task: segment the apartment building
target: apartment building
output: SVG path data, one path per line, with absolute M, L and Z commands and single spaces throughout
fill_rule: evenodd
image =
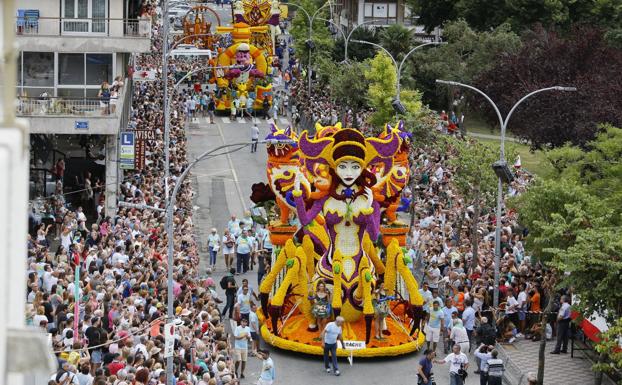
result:
M 436 30 L 431 34 L 426 33 L 423 26 L 418 25 L 418 16 L 411 9 L 404 0 L 343 0 L 335 7 L 340 25 L 347 30 L 354 28 L 359 25 L 364 24 L 371 27 L 385 27 L 394 24 L 400 24 L 414 29 L 416 37 L 421 40 L 433 40 L 439 37 L 440 31 Z
M 64 193 L 73 198 L 80 196 L 78 192 L 83 186 L 86 173 L 90 173 L 91 183 L 98 178 L 104 188 L 106 214 L 112 215 L 115 211 L 119 171 L 117 153 L 120 130 L 127 121 L 131 81 L 128 77 L 133 54 L 148 52 L 151 47 L 151 17 L 140 16 L 142 0 L 16 0 L 15 27 L 16 41 L 19 52 L 17 60 L 17 116 L 25 118 L 29 121 L 31 137 L 31 165 L 30 198 L 42 200 L 53 193 L 58 179 L 52 171 L 60 158 L 65 161 L 67 177 L 63 180 Z M 115 98 L 108 100 L 98 97 L 103 83 L 112 84 L 119 79 L 123 84 Z

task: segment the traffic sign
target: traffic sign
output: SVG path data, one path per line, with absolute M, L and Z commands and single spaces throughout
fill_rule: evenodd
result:
M 165 344 L 164 351 L 164 358 L 172 357 L 174 355 L 175 327 L 175 323 L 166 323 L 164 329 Z
M 135 168 L 135 136 L 134 132 L 122 132 L 121 135 L 119 157 L 119 167 L 122 169 L 126 169 L 130 170 Z

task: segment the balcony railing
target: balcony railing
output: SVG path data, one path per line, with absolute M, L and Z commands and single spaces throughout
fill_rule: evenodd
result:
M 92 117 L 96 116 L 111 117 L 117 117 L 120 115 L 122 106 L 116 105 L 120 103 L 118 98 L 110 98 L 106 99 L 98 98 L 76 98 L 54 97 L 18 97 L 17 106 L 17 115 L 24 116 L 87 116 Z
M 44 17 L 35 18 L 31 17 L 21 17 L 17 16 L 15 22 L 15 31 L 17 35 L 44 36 L 77 36 L 86 37 L 90 36 L 97 37 L 105 36 L 114 37 L 143 37 L 148 38 L 151 34 L 151 19 L 140 19 L 89 18 L 66 18 Z

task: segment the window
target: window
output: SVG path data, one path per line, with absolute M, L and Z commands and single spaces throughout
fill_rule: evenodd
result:
M 103 81 L 107 81 L 108 83 L 112 83 L 113 77 L 112 54 L 86 54 L 86 85 L 100 85 Z
M 108 0 L 62 0 L 62 14 L 64 18 L 63 25 L 63 32 L 70 33 L 106 33 L 108 25 L 107 19 L 108 15 Z
M 84 54 L 64 53 L 58 53 L 58 64 L 59 68 L 58 73 L 58 81 L 59 85 L 83 85 L 85 81 L 84 60 Z
M 23 52 L 23 86 L 30 87 L 54 87 L 54 52 Z
M 397 22 L 397 3 L 389 3 L 371 2 L 364 4 L 365 8 L 364 11 L 365 21 L 372 21 L 376 24 L 393 24 Z

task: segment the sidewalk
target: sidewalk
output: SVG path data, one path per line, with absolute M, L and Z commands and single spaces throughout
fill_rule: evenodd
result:
M 552 355 L 548 353 L 553 350 L 555 341 L 547 341 L 545 353 L 545 368 L 544 385 L 573 385 L 577 384 L 588 385 L 594 384 L 594 373 L 591 369 L 592 363 L 582 352 L 575 352 L 575 357 L 571 359 L 570 354 Z M 527 376 L 529 372 L 537 373 L 538 363 L 538 358 L 540 343 L 522 339 L 518 339 L 512 344 L 498 344 L 497 348 L 501 357 L 505 361 L 506 371 L 504 377 L 504 384 L 519 385 L 528 385 Z M 605 375 L 603 379 L 603 385 L 614 385 Z

